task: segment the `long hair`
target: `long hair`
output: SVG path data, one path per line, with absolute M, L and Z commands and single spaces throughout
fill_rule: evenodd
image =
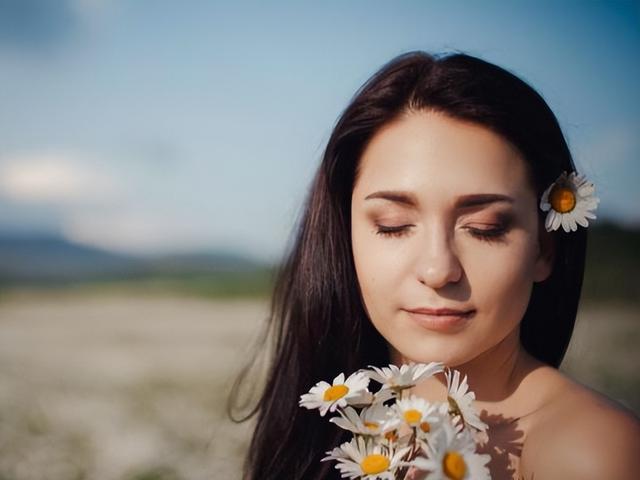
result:
M 243 418 L 236 420 L 231 413 L 249 369 L 237 378 L 229 398 L 228 413 L 235 421 L 244 421 L 257 414 L 256 424 L 244 465 L 244 479 L 315 479 L 338 478 L 337 471 L 327 462 L 319 462 L 326 452 L 346 439 L 345 434 L 315 412 L 298 407 L 299 396 L 320 380 L 330 381 L 340 372 L 350 373 L 369 364 L 382 365 L 390 363 L 386 343 L 367 317 L 359 291 L 352 254 L 350 229 L 351 196 L 360 155 L 369 141 L 381 127 L 409 111 L 433 110 L 461 120 L 474 122 L 500 135 L 516 147 L 526 162 L 530 181 L 539 198 L 563 170 L 575 171 L 574 163 L 557 119 L 544 100 L 531 86 L 510 72 L 486 61 L 463 53 L 433 55 L 419 50 L 399 55 L 384 65 L 357 91 L 335 125 L 312 183 L 291 244 L 277 273 L 266 330 L 273 344 L 264 387 L 254 408 Z M 560 230 L 551 233 L 555 248 L 553 271 L 546 280 L 534 284 L 529 304 L 521 323 L 520 337 L 523 347 L 538 360 L 557 368 L 563 359 L 573 330 L 582 284 L 586 246 L 586 228 L 568 234 Z M 538 209 L 542 226 L 543 213 Z

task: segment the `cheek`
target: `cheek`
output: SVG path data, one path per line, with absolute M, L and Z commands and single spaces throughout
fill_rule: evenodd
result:
M 534 245 L 529 237 L 523 235 L 521 238 L 512 239 L 509 245 L 502 247 L 485 248 L 481 255 L 479 251 L 468 255 L 464 260 L 465 271 L 471 287 L 471 298 L 478 311 L 485 314 L 496 323 L 506 324 L 504 328 L 513 328 L 521 319 L 528 304 L 533 283 L 534 267 Z
M 373 323 L 376 324 L 378 319 L 390 317 L 392 307 L 394 303 L 392 298 L 400 281 L 401 262 L 396 251 L 389 251 L 381 249 L 381 239 L 367 227 L 354 225 L 352 232 L 352 245 L 355 268 L 359 286 L 365 308 Z

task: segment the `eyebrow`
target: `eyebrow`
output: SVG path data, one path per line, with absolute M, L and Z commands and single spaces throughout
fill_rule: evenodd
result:
M 515 199 L 507 195 L 494 193 L 483 193 L 481 194 L 471 194 L 459 196 L 455 204 L 455 208 L 460 209 L 487 205 L 492 203 L 503 202 L 513 204 Z M 386 190 L 375 192 L 365 197 L 365 200 L 376 199 L 381 199 L 386 200 L 415 209 L 418 207 L 419 203 L 416 196 L 413 193 L 404 191 L 394 191 Z

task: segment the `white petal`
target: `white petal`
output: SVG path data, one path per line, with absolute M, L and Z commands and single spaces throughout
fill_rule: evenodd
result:
M 453 386 L 454 390 L 458 391 L 459 386 L 460 372 L 457 370 L 455 370 L 454 373 L 454 378 L 452 386 Z
M 591 198 L 590 200 L 581 202 L 581 207 L 586 210 L 595 210 L 598 206 L 599 202 L 595 201 Z
M 345 444 L 341 447 L 350 458 L 359 463 L 362 459 L 362 455 L 360 454 L 359 447 L 354 438 L 352 441 Z
M 366 371 L 366 375 L 370 378 L 378 382 L 379 383 L 383 384 L 386 382 L 386 378 L 387 378 L 383 371 L 379 368 L 374 366 L 369 366 L 373 369 L 372 370 Z
M 585 217 L 583 213 L 582 215 L 576 217 L 575 220 L 577 223 L 584 227 L 588 227 L 588 221 Z
M 337 416 L 338 417 L 333 417 L 328 420 L 341 428 L 355 433 L 359 431 L 359 429 L 355 425 L 344 418 Z
M 382 403 L 394 397 L 396 395 L 395 394 L 392 390 L 384 388 L 375 393 L 374 404 Z
M 323 404 L 320 408 L 320 414 L 323 418 L 324 417 L 329 409 L 332 405 L 333 404 L 327 403 L 325 404 Z M 334 403 L 333 405 L 335 405 Z
M 541 197 L 540 202 L 540 206 L 543 210 L 547 210 L 548 209 L 550 205 L 548 201 L 549 194 L 553 185 L 552 185 L 544 191 Z
M 310 393 L 315 394 L 323 394 L 325 390 L 332 386 L 331 385 L 324 381 L 320 381 L 322 382 L 318 382 L 315 386 L 310 389 Z
M 416 368 L 414 375 L 414 381 L 421 381 L 425 379 L 443 371 L 445 366 L 440 362 L 431 362 L 428 364 L 419 364 Z
M 554 212 L 552 211 L 551 211 L 546 215 L 545 222 L 545 227 L 546 231 L 551 231 L 552 229 L 552 225 L 554 216 Z
M 583 197 L 590 196 L 593 192 L 594 194 L 595 189 L 594 185 L 589 183 L 586 183 L 578 187 L 578 194 Z
M 354 405 L 363 407 L 371 405 L 375 400 L 374 394 L 365 389 L 366 390 L 361 390 L 353 394 L 350 394 L 345 397 L 350 405 Z

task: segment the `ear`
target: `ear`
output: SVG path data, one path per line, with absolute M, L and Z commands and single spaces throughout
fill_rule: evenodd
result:
M 555 236 L 550 232 L 546 231 L 543 219 L 539 219 L 538 232 L 538 240 L 539 246 L 538 255 L 535 262 L 534 271 L 534 282 L 541 282 L 547 279 L 552 272 L 556 253 Z

